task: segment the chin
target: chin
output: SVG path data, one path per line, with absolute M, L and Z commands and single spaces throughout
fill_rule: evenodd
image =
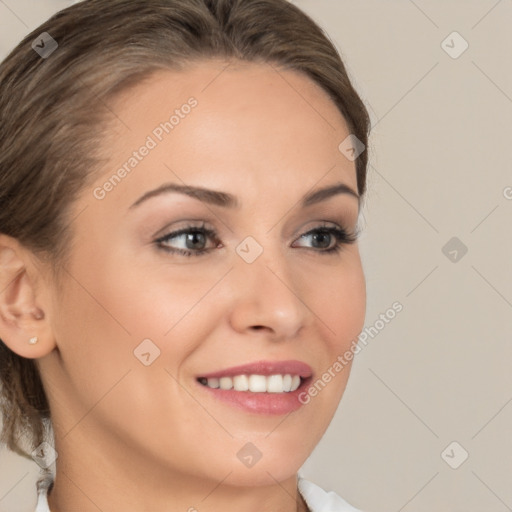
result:
M 252 467 L 247 467 L 236 458 L 233 464 L 233 472 L 230 476 L 229 480 L 232 485 L 243 486 L 256 486 L 275 485 L 276 481 L 281 482 L 294 477 L 311 453 L 305 451 L 304 443 L 295 446 L 293 450 L 283 447 L 282 449 L 276 448 L 270 446 L 266 449 L 262 448 L 262 454 L 260 459 L 256 461 Z

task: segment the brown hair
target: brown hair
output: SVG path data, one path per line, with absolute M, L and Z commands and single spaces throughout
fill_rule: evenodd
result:
M 351 84 L 338 52 L 319 26 L 303 12 L 285 0 L 85 0 L 59 12 L 24 38 L 0 65 L 0 232 L 15 238 L 50 263 L 56 281 L 71 246 L 69 207 L 83 189 L 101 160 L 100 141 L 112 114 L 107 102 L 125 89 L 140 82 L 158 70 L 181 69 L 189 63 L 214 57 L 274 63 L 279 67 L 303 72 L 327 92 L 345 118 L 351 132 L 367 147 L 370 122 L 366 108 Z M 15 355 L 0 339 L 0 409 L 3 415 L 3 428 L 0 440 L 12 450 L 28 458 L 21 441 L 28 439 L 32 450 L 45 440 L 46 427 L 50 422 L 50 410 L 38 371 L 37 361 Z M 43 59 L 31 45 L 45 31 L 59 44 L 54 53 Z M 363 151 L 355 161 L 359 195 L 364 195 L 366 184 L 367 151 Z

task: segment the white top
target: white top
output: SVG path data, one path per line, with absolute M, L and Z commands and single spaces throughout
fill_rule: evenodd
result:
M 351 505 L 333 491 L 326 492 L 322 488 L 298 475 L 298 489 L 311 512 L 363 512 Z M 47 499 L 48 489 L 53 485 L 53 475 L 47 474 L 39 479 L 37 483 L 38 500 L 35 512 L 50 512 Z

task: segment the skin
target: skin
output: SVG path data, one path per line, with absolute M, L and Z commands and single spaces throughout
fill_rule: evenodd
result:
M 350 134 L 345 121 L 325 92 L 304 75 L 263 64 L 227 63 L 212 60 L 179 72 L 164 71 L 117 97 L 110 107 L 117 117 L 102 143 L 110 158 L 72 207 L 74 244 L 65 268 L 62 290 L 57 288 L 44 264 L 14 239 L 0 236 L 1 275 L 0 336 L 16 354 L 36 359 L 50 404 L 58 454 L 57 477 L 48 501 L 52 512 L 109 510 L 168 511 L 284 511 L 306 510 L 297 492 L 297 472 L 327 429 L 346 387 L 350 366 L 344 368 L 311 402 L 287 416 L 249 414 L 212 398 L 195 382 L 198 375 L 253 361 L 297 359 L 309 363 L 317 379 L 347 349 L 363 328 L 366 304 L 365 281 L 357 243 L 342 246 L 340 253 L 325 254 L 313 237 L 299 238 L 325 221 L 355 231 L 359 210 L 358 199 L 343 193 L 301 210 L 297 203 L 308 191 L 341 182 L 357 191 L 355 163 L 344 157 L 337 146 Z M 193 95 L 199 105 L 101 201 L 92 194 L 139 148 L 154 129 Z M 156 246 L 155 238 L 187 226 L 190 219 L 196 227 L 203 221 L 216 232 L 220 245 L 208 238 L 203 242 L 213 251 L 198 257 L 167 253 Z M 231 193 L 242 205 L 235 211 L 174 193 L 161 195 L 130 209 L 139 196 L 168 182 L 200 186 Z M 147 337 L 160 348 L 160 356 L 146 367 L 134 355 L 133 350 Z M 263 253 L 250 265 L 234 250 L 249 235 L 263 247 Z M 263 457 L 249 469 L 235 455 L 249 441 L 261 451 Z M 175 248 L 194 248 L 183 236 L 167 243 Z M 32 335 L 40 338 L 36 345 L 27 344 Z M 333 236 L 326 243 L 336 245 Z

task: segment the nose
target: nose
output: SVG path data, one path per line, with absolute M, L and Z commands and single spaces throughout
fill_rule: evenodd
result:
M 279 251 L 272 251 L 264 250 L 260 257 L 250 264 L 238 257 L 231 275 L 233 290 L 230 313 L 230 321 L 232 328 L 241 333 L 246 333 L 250 331 L 266 331 L 266 335 L 275 340 L 294 338 L 310 317 L 311 313 L 306 305 L 308 297 L 302 297 L 300 293 L 300 275 L 292 269 L 284 254 L 278 254 Z

